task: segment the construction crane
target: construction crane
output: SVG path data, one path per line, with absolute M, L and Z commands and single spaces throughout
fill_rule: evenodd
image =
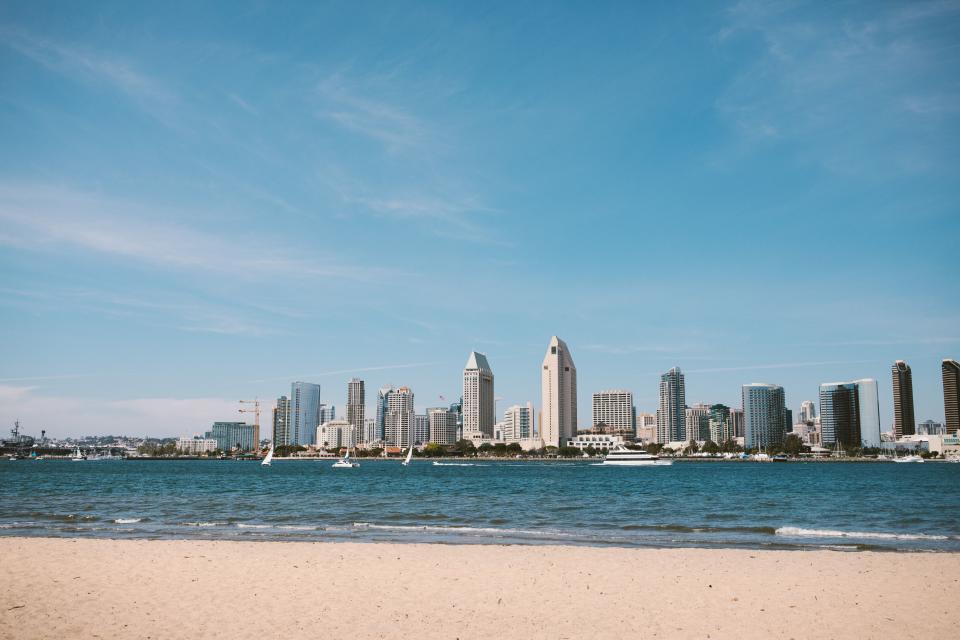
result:
M 239 413 L 253 413 L 255 417 L 254 428 L 254 450 L 259 456 L 260 450 L 260 403 L 258 397 L 253 400 L 243 400 L 237 401 L 242 405 L 253 405 L 253 408 L 246 408 L 243 406 L 239 409 Z

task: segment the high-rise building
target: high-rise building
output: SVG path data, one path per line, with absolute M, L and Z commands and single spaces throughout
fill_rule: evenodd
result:
M 277 403 L 273 410 L 273 425 L 272 440 L 275 447 L 283 446 L 291 444 L 290 439 L 289 421 L 290 415 L 290 401 L 286 396 L 282 396 L 277 399 Z
M 916 423 L 914 413 L 912 374 L 910 367 L 903 360 L 897 360 L 892 366 L 893 397 L 894 403 L 894 432 L 896 438 L 909 435 L 914 435 L 916 431 Z
M 255 441 L 255 425 L 238 422 L 214 422 L 210 431 L 205 434 L 205 438 L 217 440 L 217 448 L 224 452 L 228 452 L 235 449 L 241 451 L 253 451 L 258 445 Z
M 401 387 L 387 395 L 388 403 L 385 419 L 386 436 L 385 440 L 387 445 L 400 447 L 405 449 L 412 444 L 415 418 L 414 405 L 414 393 L 407 387 Z
M 800 423 L 807 423 L 815 421 L 816 414 L 815 403 L 809 400 L 805 400 L 801 404 L 798 414 L 798 419 Z
M 960 362 L 952 359 L 944 359 L 942 363 L 942 376 L 944 396 L 945 426 L 947 433 L 960 435 Z
M 368 446 L 377 443 L 382 443 L 382 439 L 378 438 L 377 431 L 377 423 L 375 418 L 365 418 L 364 421 L 362 435 L 360 442 L 361 443 Z
M 734 438 L 744 438 L 744 413 L 742 407 L 741 409 L 731 408 L 730 413 L 730 418 L 731 428 Z
M 645 443 L 651 443 L 656 441 L 657 431 L 656 415 L 651 413 L 645 413 L 641 412 L 636 414 L 636 427 L 635 438 Z
M 534 437 L 534 411 L 532 403 L 528 402 L 526 406 L 514 405 L 505 410 L 503 423 L 504 425 L 503 432 L 503 439 L 507 444 L 520 442 Z
M 881 427 L 879 405 L 878 385 L 876 380 L 868 378 L 852 381 L 857 385 L 858 397 L 858 410 L 860 425 L 860 444 L 865 447 L 879 448 L 881 444 Z
M 456 415 L 456 432 L 455 441 L 458 441 L 463 438 L 463 399 L 462 397 L 457 401 L 450 404 L 450 411 Z
M 447 408 L 432 408 L 427 410 L 427 415 L 429 423 L 429 441 L 437 444 L 446 445 L 455 444 L 457 440 L 457 412 L 451 410 Z
M 413 444 L 418 444 L 422 445 L 428 443 L 430 440 L 429 414 L 415 414 L 414 418 L 413 439 Z
M 607 390 L 592 394 L 592 427 L 606 425 L 611 433 L 626 436 L 632 436 L 635 432 L 635 412 L 633 404 L 633 396 L 631 392 L 624 390 Z
M 678 366 L 661 375 L 659 396 L 660 402 L 657 414 L 657 442 L 662 444 L 685 440 L 685 406 L 686 408 L 684 376 Z
M 463 438 L 472 439 L 480 435 L 484 438 L 493 438 L 495 417 L 494 375 L 484 354 L 473 351 L 470 355 L 463 371 Z
M 552 336 L 542 365 L 541 390 L 540 434 L 545 446 L 562 447 L 577 434 L 577 391 L 576 368 L 566 343 L 556 336 Z
M 365 384 L 363 380 L 356 378 L 352 378 L 348 383 L 347 394 L 346 413 L 345 418 L 353 426 L 359 442 L 363 443 L 367 442 L 364 431 L 365 409 Z
M 742 386 L 742 396 L 744 420 L 744 448 L 757 448 L 762 450 L 768 447 L 782 444 L 786 433 L 786 411 L 784 390 L 781 386 L 763 383 L 754 383 Z
M 295 445 L 312 445 L 315 441 L 316 428 L 320 423 L 320 385 L 298 381 L 292 383 L 290 402 L 290 418 L 289 422 L 290 444 Z
M 320 424 L 336 420 L 336 413 L 335 406 L 322 403 L 319 406 L 319 420 Z
M 710 433 L 709 416 L 711 407 L 703 403 L 699 403 L 691 407 L 685 408 L 685 426 L 684 439 L 688 441 L 693 440 L 701 441 L 710 438 Z
M 946 430 L 944 424 L 928 419 L 917 424 L 917 435 L 946 435 Z
M 730 408 L 722 404 L 715 404 L 710 407 L 708 415 L 709 437 L 714 443 L 721 444 L 733 439 L 733 431 L 730 419 Z
M 396 391 L 392 385 L 379 389 L 378 394 L 376 412 L 376 435 L 375 440 L 382 441 L 386 441 L 386 418 L 389 408 L 389 398 Z
M 861 442 L 860 421 L 860 403 L 857 385 L 852 382 L 821 383 L 819 392 L 820 398 L 821 440 L 823 446 L 832 446 L 838 443 L 847 446 L 859 446 Z

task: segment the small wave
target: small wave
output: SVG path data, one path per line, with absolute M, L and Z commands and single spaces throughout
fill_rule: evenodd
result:
M 503 528 L 482 527 L 417 525 L 379 525 L 360 522 L 353 523 L 354 529 L 365 530 L 371 529 L 376 530 L 423 532 L 445 534 L 493 534 L 503 536 L 516 536 L 552 538 L 556 537 L 573 538 L 583 537 L 577 534 L 552 530 L 530 530 Z
M 776 535 L 792 537 L 848 538 L 907 540 L 948 540 L 949 536 L 941 535 L 901 533 L 871 532 L 808 529 L 795 527 L 781 527 L 775 530 Z
M 206 527 L 225 526 L 229 524 L 228 522 L 215 521 L 213 522 L 184 522 L 180 525 L 187 526 Z
M 774 535 L 776 531 L 775 527 L 757 526 L 744 526 L 740 527 L 736 526 L 725 527 L 703 526 L 691 526 L 671 524 L 651 525 L 636 525 L 628 524 L 620 527 L 620 529 L 626 531 L 645 530 L 666 531 L 682 533 L 758 533 L 770 535 Z
M 113 523 L 118 524 L 133 524 L 142 522 L 150 519 L 140 518 L 117 518 L 112 521 Z
M 238 523 L 235 525 L 239 528 L 260 529 L 268 529 L 273 527 L 271 525 L 263 524 L 254 524 Z

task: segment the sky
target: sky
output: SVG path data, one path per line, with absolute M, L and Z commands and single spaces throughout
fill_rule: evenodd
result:
M 633 391 L 638 411 L 655 411 L 660 373 L 678 365 L 686 374 L 687 401 L 740 405 L 742 383 L 783 384 L 789 408 L 816 399 L 820 382 L 878 378 L 883 429 L 892 425 L 891 363 L 904 358 L 913 369 L 917 419 L 944 419 L 940 361 L 960 354 L 960 2 L 457 3 L 360 2 L 50 3 L 33 0 L 0 5 L 0 422 L 57 437 L 90 434 L 177 436 L 203 432 L 215 420 L 239 419 L 237 400 L 261 398 L 267 425 L 272 402 L 297 379 L 320 383 L 322 400 L 342 408 L 351 376 L 365 379 L 369 407 L 382 385 L 409 385 L 419 410 L 459 398 L 464 364 L 473 348 L 489 355 L 499 408 L 540 399 L 540 365 L 552 334 L 566 340 L 578 368 L 580 424 L 589 426 L 591 393 L 615 387 Z

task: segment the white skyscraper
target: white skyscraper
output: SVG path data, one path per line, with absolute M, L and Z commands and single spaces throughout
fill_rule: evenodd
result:
M 483 438 L 493 438 L 495 417 L 494 376 L 485 355 L 475 351 L 470 354 L 463 372 L 463 439 L 473 439 L 482 434 Z
M 457 440 L 457 412 L 445 408 L 432 408 L 427 410 L 427 414 L 429 422 L 429 441 L 435 443 L 443 445 L 455 444 Z
M 632 393 L 625 390 L 608 390 L 594 393 L 592 397 L 592 426 L 597 426 L 603 424 L 610 428 L 616 433 L 626 435 L 631 435 L 635 432 L 633 398 Z
M 534 411 L 532 403 L 528 402 L 526 406 L 516 405 L 510 407 L 505 411 L 504 416 L 503 440 L 508 444 L 513 443 L 518 443 L 522 440 L 527 440 L 533 438 L 534 430 Z
M 577 427 L 577 393 L 576 368 L 566 344 L 556 336 L 552 336 L 542 366 L 541 392 L 542 400 L 540 419 L 540 434 L 545 446 L 564 446 L 568 440 L 576 437 Z
M 417 414 L 414 416 L 413 443 L 422 445 L 428 443 L 430 437 L 429 418 L 428 414 Z
M 798 413 L 797 420 L 798 423 L 802 423 L 813 422 L 816 417 L 816 404 L 812 401 L 806 400 L 801 403 L 800 409 Z
M 879 411 L 878 382 L 874 379 L 861 379 L 853 381 L 857 386 L 858 390 L 860 429 L 861 442 L 864 447 L 881 447 L 881 428 Z
M 401 387 L 387 395 L 388 403 L 385 419 L 386 445 L 404 448 L 409 447 L 412 439 L 415 419 L 414 404 L 414 393 L 407 387 Z

